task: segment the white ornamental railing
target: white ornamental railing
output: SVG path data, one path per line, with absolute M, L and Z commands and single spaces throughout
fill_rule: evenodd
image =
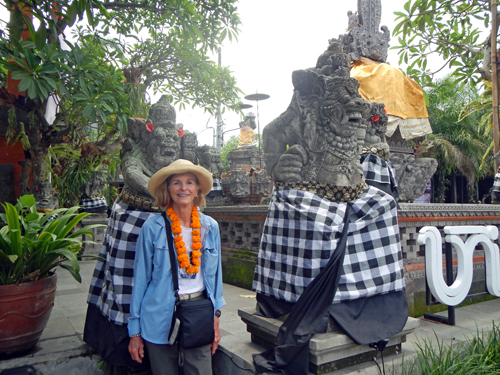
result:
M 461 303 L 467 296 L 472 285 L 473 269 L 473 254 L 477 245 L 481 244 L 485 253 L 486 285 L 488 293 L 500 298 L 500 255 L 498 245 L 493 242 L 498 238 L 499 232 L 497 226 L 445 226 L 443 230 L 445 234 L 445 242 L 450 243 L 456 252 L 457 268 L 456 277 L 452 285 L 447 285 L 443 275 L 442 238 L 438 228 L 431 226 L 421 228 L 416 243 L 425 245 L 425 264 L 427 283 L 434 297 L 443 304 L 450 306 L 455 306 Z M 459 236 L 469 235 L 465 242 Z

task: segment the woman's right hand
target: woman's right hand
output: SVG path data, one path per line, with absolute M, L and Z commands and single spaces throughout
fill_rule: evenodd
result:
M 134 337 L 130 338 L 129 346 L 128 347 L 129 353 L 130 353 L 133 360 L 142 363 L 142 359 L 144 356 L 144 344 L 143 340 L 140 336 L 138 337 Z

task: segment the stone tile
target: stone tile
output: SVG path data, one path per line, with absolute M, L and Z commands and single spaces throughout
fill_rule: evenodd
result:
M 41 336 L 40 340 L 54 339 L 55 338 L 71 336 L 76 334 L 76 331 L 67 317 L 51 317 L 47 325 Z

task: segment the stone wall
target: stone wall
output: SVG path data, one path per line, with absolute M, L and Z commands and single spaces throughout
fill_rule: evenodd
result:
M 416 241 L 420 229 L 425 226 L 434 226 L 441 230 L 444 226 L 475 225 L 495 225 L 500 227 L 500 205 L 444 204 L 400 204 L 398 216 L 406 280 L 406 293 L 411 316 L 420 316 L 428 312 L 443 311 L 446 307 L 442 305 L 426 306 L 425 259 L 425 250 L 423 245 L 418 245 Z M 248 206 L 207 207 L 204 212 L 217 220 L 220 226 L 223 255 L 223 272 L 224 282 L 250 289 L 263 226 L 267 212 L 267 206 Z M 485 291 L 484 252 L 479 249 L 474 252 L 474 275 L 472 288 L 470 293 L 480 293 Z M 478 302 L 490 297 L 482 297 L 466 298 L 463 304 Z

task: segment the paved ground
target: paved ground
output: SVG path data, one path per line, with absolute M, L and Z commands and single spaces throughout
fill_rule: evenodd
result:
M 67 272 L 59 269 L 56 300 L 48 325 L 34 351 L 23 357 L 0 361 L 0 371 L 26 364 L 36 364 L 37 369 L 45 374 L 87 374 L 92 375 L 103 374 L 97 368 L 100 360 L 98 356 L 92 354 L 88 347 L 83 343 L 82 338 L 86 308 L 86 300 L 90 279 L 95 263 L 91 261 L 81 262 L 82 284 L 77 283 Z M 457 342 L 473 335 L 478 331 L 491 329 L 493 321 L 500 322 L 500 299 L 456 309 L 456 326 L 450 326 L 420 319 L 420 327 L 412 334 L 408 336 L 408 340 L 403 346 L 404 358 L 409 358 L 415 351 L 415 343 L 425 340 L 436 343 L 438 339 L 447 342 Z M 251 354 L 262 351 L 262 349 L 250 341 L 250 334 L 246 332 L 246 326 L 238 316 L 238 309 L 255 306 L 255 292 L 225 284 L 223 293 L 228 306 L 224 307 L 220 325 L 222 337 L 221 346 L 233 352 L 239 361 L 238 366 L 246 367 L 245 362 L 251 362 Z M 379 374 L 378 368 L 372 363 L 335 372 L 335 374 Z M 390 372 L 391 362 L 397 363 L 402 359 L 401 355 L 386 359 L 386 370 Z

